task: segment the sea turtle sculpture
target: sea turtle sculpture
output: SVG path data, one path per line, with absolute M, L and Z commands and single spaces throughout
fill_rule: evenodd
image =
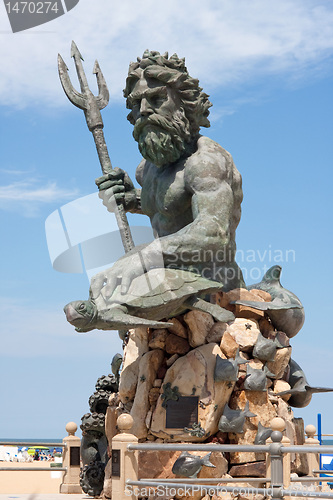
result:
M 121 295 L 120 286 L 116 288 L 110 299 L 106 300 L 103 294 L 103 290 L 97 298 L 93 298 L 91 288 L 88 300 L 70 302 L 64 308 L 67 320 L 76 327 L 77 332 L 87 332 L 94 329 L 109 330 L 122 330 L 142 326 L 157 328 L 172 326 L 171 324 L 160 320 L 173 317 L 183 313 L 189 309 L 196 309 L 210 313 L 217 321 L 229 322 L 234 320 L 234 314 L 217 305 L 207 302 L 204 297 L 221 289 L 221 283 L 206 279 L 200 275 L 189 271 L 165 268 L 167 269 L 153 269 L 133 280 L 127 293 Z

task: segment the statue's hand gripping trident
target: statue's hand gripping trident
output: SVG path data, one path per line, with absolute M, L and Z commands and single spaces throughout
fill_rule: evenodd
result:
M 72 41 L 71 50 L 71 55 L 74 59 L 77 73 L 81 89 L 81 94 L 74 88 L 68 74 L 68 68 L 60 54 L 58 56 L 58 69 L 61 83 L 65 93 L 70 101 L 76 106 L 83 110 L 86 118 L 87 126 L 93 135 L 103 174 L 106 175 L 112 171 L 112 166 L 104 136 L 103 129 L 104 126 L 100 110 L 106 107 L 109 101 L 109 94 L 105 80 L 97 60 L 95 62 L 93 73 L 96 75 L 99 93 L 98 96 L 94 96 L 89 87 L 82 63 L 83 59 L 74 41 Z M 123 245 L 126 253 L 133 249 L 135 245 L 133 241 L 127 218 L 123 203 L 119 201 L 115 210 L 115 214 Z

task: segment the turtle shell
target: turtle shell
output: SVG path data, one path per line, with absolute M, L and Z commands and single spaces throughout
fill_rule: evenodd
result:
M 166 268 L 150 269 L 148 272 L 138 277 L 134 278 L 127 293 L 123 295 L 120 292 L 120 285 L 118 285 L 108 302 L 129 305 L 133 307 L 142 309 L 154 307 L 173 302 L 182 301 L 191 295 L 206 291 L 212 292 L 222 288 L 221 283 L 206 279 L 199 274 L 183 270 Z

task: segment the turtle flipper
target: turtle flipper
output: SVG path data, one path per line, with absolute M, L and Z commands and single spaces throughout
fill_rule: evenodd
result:
M 100 312 L 100 322 L 104 324 L 96 327 L 102 329 L 103 329 L 103 325 L 108 326 L 108 329 L 123 330 L 126 328 L 134 328 L 142 326 L 145 326 L 153 328 L 166 328 L 173 325 L 172 323 L 150 320 L 136 316 L 130 315 L 120 309 L 111 308 L 113 309 L 106 310 Z
M 273 300 L 275 301 L 269 302 L 254 301 L 240 300 L 235 300 L 237 301 L 232 301 L 231 304 L 240 305 L 251 307 L 255 309 L 263 311 L 276 310 L 287 310 L 296 308 L 299 309 L 303 307 L 297 304 L 287 304 L 281 301 Z
M 226 322 L 234 321 L 235 317 L 232 312 L 225 309 L 218 305 L 210 303 L 200 298 L 194 297 L 195 298 L 190 298 L 184 303 L 189 309 L 198 310 L 210 313 L 217 321 Z

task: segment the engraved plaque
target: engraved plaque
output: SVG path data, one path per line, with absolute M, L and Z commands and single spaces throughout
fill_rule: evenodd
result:
M 115 477 L 120 477 L 120 450 L 112 450 L 111 461 L 112 459 L 112 476 Z
M 193 424 L 198 422 L 198 408 L 199 396 L 180 396 L 177 401 L 171 400 L 167 401 L 166 414 L 166 428 L 172 428 L 177 429 L 187 427 L 191 427 Z
M 80 466 L 80 447 L 70 447 L 70 465 L 73 466 Z

